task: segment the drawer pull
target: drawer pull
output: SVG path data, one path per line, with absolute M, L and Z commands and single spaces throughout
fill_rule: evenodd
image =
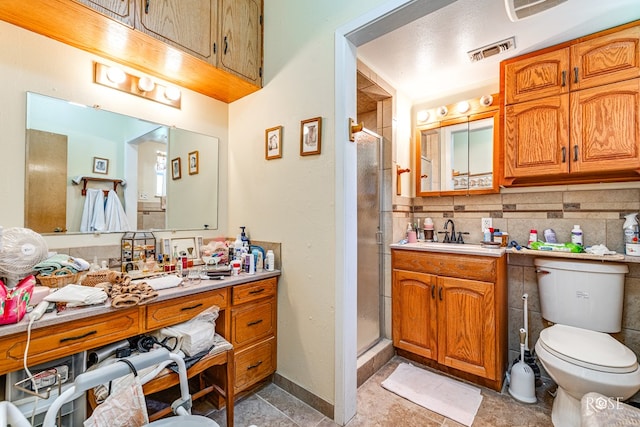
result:
M 203 303 L 199 303 L 197 304 L 189 307 L 185 307 L 181 308 L 181 311 L 185 311 L 194 309 L 199 307 L 203 305 Z
M 432 299 L 435 299 L 435 290 L 436 286 L 434 285 L 432 285 L 431 288 L 431 293 Z
M 263 322 L 263 319 L 258 319 L 260 320 L 257 320 L 250 322 L 247 323 L 247 326 L 253 326 L 259 324 Z
M 261 293 L 265 291 L 265 288 L 262 288 L 258 289 L 249 291 L 249 294 L 256 294 Z
M 63 343 L 69 341 L 73 341 L 85 338 L 89 336 L 97 334 L 97 332 L 96 330 L 92 330 L 82 335 L 74 337 L 68 337 L 60 339 L 60 341 L 58 342 Z
M 441 301 L 443 300 L 443 296 L 442 291 L 443 293 L 443 287 L 440 287 L 439 290 L 439 300 Z
M 247 369 L 248 370 L 254 369 L 260 366 L 263 362 L 261 360 L 256 363 L 256 364 L 248 366 Z

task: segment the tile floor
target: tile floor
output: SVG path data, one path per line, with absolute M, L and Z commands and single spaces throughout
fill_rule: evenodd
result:
M 358 389 L 358 413 L 346 426 L 351 427 L 395 426 L 400 427 L 450 427 L 462 425 L 417 405 L 382 388 L 380 383 L 388 377 L 401 362 L 411 362 L 396 355 Z M 336 423 L 273 384 L 268 384 L 257 392 L 237 402 L 235 408 L 235 427 L 260 427 L 335 427 Z M 546 384 L 537 389 L 539 401 L 536 405 L 523 404 L 515 401 L 509 395 L 482 388 L 483 400 L 472 427 L 552 427 L 550 416 L 552 397 L 544 390 L 554 385 Z M 209 416 L 221 425 L 225 426 L 226 416 L 225 411 L 213 411 L 205 404 L 195 403 L 193 412 Z

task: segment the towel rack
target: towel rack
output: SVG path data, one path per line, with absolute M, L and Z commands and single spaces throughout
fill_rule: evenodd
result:
M 113 183 L 113 190 L 116 191 L 118 184 L 120 184 L 124 181 L 120 179 L 101 178 L 95 177 L 82 177 L 83 185 L 81 192 L 82 196 L 86 196 L 87 190 L 87 184 L 89 181 L 102 182 L 108 182 Z M 103 190 L 105 196 L 107 196 L 110 190 Z

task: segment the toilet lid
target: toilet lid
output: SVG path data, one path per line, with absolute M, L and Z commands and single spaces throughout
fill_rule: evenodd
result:
M 632 351 L 608 334 L 569 326 L 557 324 L 541 331 L 540 336 L 540 341 L 544 348 L 556 356 L 571 363 L 590 369 L 613 373 L 628 373 L 637 369 L 637 358 Z

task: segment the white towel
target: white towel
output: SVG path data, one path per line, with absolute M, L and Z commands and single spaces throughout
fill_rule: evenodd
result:
M 50 302 L 66 302 L 68 307 L 71 307 L 104 303 L 108 297 L 103 289 L 86 286 L 77 285 L 73 284 L 69 284 L 46 296 L 43 300 Z
M 107 231 L 130 231 L 131 229 L 124 209 L 115 191 L 109 190 L 105 208 L 106 228 Z
M 102 190 L 96 189 L 87 189 L 87 191 L 83 210 L 80 231 L 83 232 L 105 231 L 105 225 L 104 194 Z

